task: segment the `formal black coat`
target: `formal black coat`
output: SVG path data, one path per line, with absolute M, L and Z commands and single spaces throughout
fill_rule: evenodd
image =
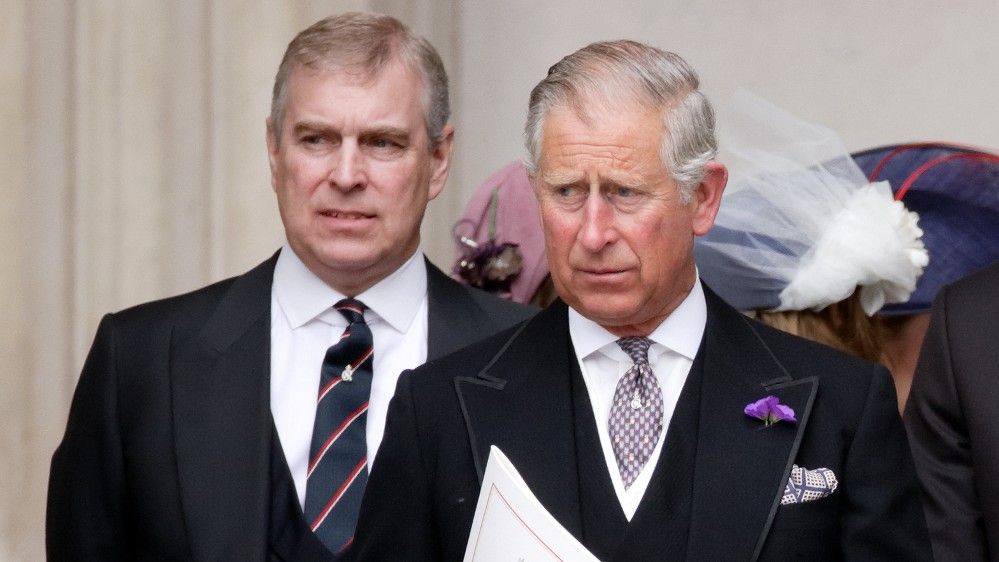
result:
M 700 392 L 683 392 L 677 411 L 693 408 L 696 430 L 679 422 L 675 414 L 667 432 L 663 452 L 666 457 L 672 442 L 685 441 L 695 444 L 686 555 L 660 551 L 655 559 L 720 560 L 928 560 L 930 553 L 915 474 L 888 372 L 882 367 L 766 327 L 739 314 L 707 290 L 707 326 L 687 382 L 700 381 Z M 569 337 L 566 306 L 559 301 L 523 325 L 403 375 L 390 407 L 385 437 L 366 490 L 352 555 L 359 560 L 460 560 L 463 554 L 490 445 L 496 445 L 506 454 L 545 507 L 577 538 L 581 538 L 580 486 L 571 388 L 576 361 Z M 779 505 L 793 463 L 809 468 L 832 468 L 839 480 L 839 490 L 828 498 L 796 505 Z M 744 406 L 771 393 L 796 411 L 799 422 L 768 427 L 744 414 Z M 615 559 L 634 559 L 625 547 Z M 696 395 L 696 405 L 683 402 Z M 659 476 L 672 474 L 668 465 Z
M 276 256 L 247 273 L 188 294 L 142 305 L 103 318 L 77 386 L 64 439 L 53 456 L 48 499 L 46 543 L 49 560 L 223 560 L 246 561 L 264 560 L 268 555 L 268 520 L 272 501 L 270 481 L 274 435 L 269 403 L 271 286 Z M 428 354 L 431 360 L 527 318 L 531 311 L 456 283 L 428 263 Z
M 999 263 L 943 289 L 935 298 L 930 325 L 922 350 L 905 413 L 905 419 L 924 496 L 926 515 L 935 557 L 941 562 L 999 561 Z

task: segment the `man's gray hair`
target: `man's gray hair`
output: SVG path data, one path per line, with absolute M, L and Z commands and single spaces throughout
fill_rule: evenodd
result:
M 717 143 L 714 132 L 715 116 L 709 100 L 698 90 L 699 80 L 693 68 L 677 55 L 632 40 L 593 43 L 567 56 L 550 68 L 548 74 L 531 92 L 525 135 L 528 158 L 527 167 L 532 175 L 536 174 L 540 156 L 541 141 L 546 115 L 554 108 L 569 108 L 586 121 L 588 104 L 599 103 L 612 107 L 629 102 L 663 114 L 665 130 L 660 152 L 663 164 L 678 184 L 683 203 L 689 202 L 696 187 L 703 177 L 705 165 L 717 155 Z
M 389 63 L 398 60 L 419 77 L 422 84 L 422 102 L 427 133 L 432 150 L 443 138 L 443 130 L 450 116 L 447 74 L 437 50 L 425 39 L 415 35 L 401 21 L 386 15 L 352 12 L 322 19 L 301 32 L 289 43 L 275 78 L 270 115 L 276 141 L 280 139 L 287 99 L 287 80 L 293 69 L 301 65 L 312 70 L 334 72 L 343 71 L 360 72 L 362 76 L 374 77 Z

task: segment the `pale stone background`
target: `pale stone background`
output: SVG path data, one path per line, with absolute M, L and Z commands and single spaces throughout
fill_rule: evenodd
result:
M 0 240 L 4 249 L 0 284 L 0 560 L 41 560 L 45 487 L 50 456 L 61 435 L 75 381 L 100 316 L 107 311 L 188 290 L 243 271 L 270 255 L 283 240 L 266 169 L 264 127 L 273 75 L 284 48 L 294 33 L 326 14 L 357 8 L 396 14 L 436 44 L 450 70 L 458 152 L 448 189 L 432 206 L 424 230 L 424 247 L 435 262 L 447 268 L 451 255 L 450 226 L 475 185 L 507 161 L 521 156 L 521 132 L 528 91 L 558 58 L 593 40 L 629 37 L 681 53 L 700 71 L 705 91 L 720 105 L 738 85 L 747 87 L 801 116 L 837 129 L 852 150 L 907 140 L 948 140 L 999 149 L 997 2 L 993 0 L 838 2 L 811 0 L 742 1 L 454 0 L 253 1 L 223 0 L 3 0 L 0 21 Z

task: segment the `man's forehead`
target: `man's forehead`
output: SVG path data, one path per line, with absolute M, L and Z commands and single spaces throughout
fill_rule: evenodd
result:
M 544 124 L 538 170 L 540 181 L 553 185 L 572 183 L 595 174 L 606 180 L 627 179 L 637 175 L 656 173 L 661 171 L 662 164 L 660 156 L 662 129 L 661 121 L 653 113 L 646 111 L 636 113 L 599 116 L 592 116 L 584 121 L 577 113 L 560 111 L 551 114 Z

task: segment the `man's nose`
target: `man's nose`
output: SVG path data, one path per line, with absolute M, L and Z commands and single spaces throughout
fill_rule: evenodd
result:
M 345 141 L 341 144 L 340 148 L 333 157 L 332 165 L 328 179 L 332 187 L 346 192 L 351 190 L 363 188 L 366 182 L 366 173 L 363 156 L 360 151 L 357 143 Z
M 598 252 L 616 239 L 616 234 L 614 220 L 614 208 L 600 192 L 591 192 L 588 197 L 583 210 L 582 223 L 579 233 L 579 242 L 587 251 Z

